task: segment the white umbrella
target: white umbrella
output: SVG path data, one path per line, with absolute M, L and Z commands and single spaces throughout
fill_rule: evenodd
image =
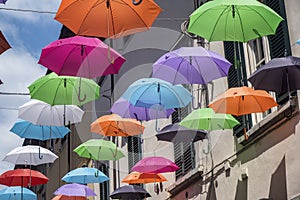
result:
M 38 165 L 48 163 L 52 163 L 59 157 L 47 149 L 44 148 L 39 146 L 32 145 L 28 145 L 26 146 L 18 147 L 9 152 L 4 158 L 3 161 L 5 161 L 16 164 L 23 165 Z
M 66 122 L 67 123 L 76 123 L 81 121 L 84 113 L 85 112 L 78 107 L 79 106 L 71 105 L 58 105 L 52 106 L 49 104 L 42 101 L 36 100 L 32 100 L 28 102 L 19 107 L 19 118 L 26 120 L 34 124 L 40 125 L 53 126 L 64 126 Z

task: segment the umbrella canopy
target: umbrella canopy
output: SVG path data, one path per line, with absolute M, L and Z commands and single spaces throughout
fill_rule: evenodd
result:
M 271 108 L 278 105 L 272 96 L 263 90 L 254 90 L 251 88 L 243 86 L 244 87 L 237 87 L 228 89 L 227 91 L 214 99 L 209 105 L 215 112 L 220 113 L 225 113 L 235 115 L 237 116 L 242 115 L 266 111 Z
M 255 89 L 259 89 L 276 92 L 276 93 L 280 94 L 300 89 L 300 84 L 299 80 L 300 74 L 300 58 L 298 57 L 289 56 L 287 57 L 275 58 L 270 61 L 266 64 L 257 69 L 248 79 L 249 81 Z
M 26 146 L 18 147 L 14 149 L 7 154 L 6 155 L 3 160 L 4 161 L 16 164 L 23 165 L 37 165 L 49 163 L 52 163 L 59 157 L 47 149 L 44 148 L 39 146 L 32 145 L 28 145 Z
M 109 178 L 103 173 L 99 170 L 95 168 L 84 167 L 82 168 L 78 168 L 71 171 L 66 174 L 62 179 L 64 181 L 68 183 L 77 183 L 81 184 L 96 183 L 101 183 L 109 180 Z
M 18 120 L 13 126 L 13 127 L 9 130 L 22 138 L 34 139 L 39 140 L 45 140 L 58 138 L 62 138 L 71 131 L 70 130 L 70 129 L 66 127 L 62 126 L 49 126 L 35 125 L 27 121 L 23 120 Z
M 95 160 L 117 160 L 125 156 L 117 147 L 113 142 L 100 139 L 91 139 L 83 143 L 73 150 L 81 157 L 89 158 Z
M 164 182 L 168 180 L 161 174 L 145 173 L 136 172 L 132 172 L 126 176 L 122 181 L 123 183 L 134 184 L 140 184 L 153 183 Z
M 272 34 L 274 35 L 279 24 L 283 19 L 274 11 L 272 9 L 256 0 L 215 0 L 205 3 L 190 15 L 190 20 L 188 28 L 188 32 L 196 34 L 210 41 L 233 41 L 246 42 L 253 39 Z
M 94 121 L 91 125 L 91 132 L 97 133 L 101 134 L 105 136 L 130 136 L 137 135 L 143 133 L 145 127 L 139 122 L 136 120 L 123 118 L 116 114 L 111 114 L 109 115 L 105 115 L 100 117 Z
M 7 188 L 0 190 L 0 199 L 11 200 L 23 199 L 24 200 L 37 200 L 37 195 L 33 192 L 30 190 L 26 188 L 16 187 L 7 187 Z
M 86 37 L 80 36 L 73 36 L 75 37 L 66 38 L 55 41 L 43 48 L 40 58 L 38 63 L 46 67 L 59 75 L 72 76 L 76 76 L 88 78 L 94 78 L 111 74 L 117 74 L 122 65 L 125 61 L 125 58 L 123 57 L 113 49 L 108 47 L 108 46 L 97 38 Z
M 138 5 L 134 5 L 131 0 L 110 0 L 106 1 L 98 0 L 90 0 L 86 2 L 75 0 L 63 0 L 61 3 L 56 15 L 55 19 L 62 23 L 76 34 L 78 35 L 95 36 L 107 38 L 112 37 L 114 38 L 124 36 L 149 29 L 156 18 L 162 10 L 153 0 L 144 0 Z
M 30 92 L 31 98 L 40 100 L 50 104 L 51 105 L 81 105 L 99 98 L 100 88 L 94 81 L 90 79 L 74 77 L 70 76 L 59 76 L 53 72 L 36 80 L 28 87 Z
M 51 199 L 54 200 L 86 200 L 86 197 L 78 196 L 72 196 L 58 195 L 59 196 L 55 196 L 55 197 Z
M 193 111 L 180 122 L 179 125 L 182 126 L 192 129 L 203 130 L 209 130 L 207 131 L 214 130 L 231 129 L 235 126 L 239 124 L 240 124 L 232 115 L 228 114 L 215 113 L 213 109 L 209 108 L 201 108 L 203 109 L 198 109 Z
M 178 125 L 178 123 L 174 123 L 176 124 L 171 124 L 166 126 L 159 131 L 156 135 L 157 139 L 162 141 L 166 141 L 175 143 L 179 143 L 184 142 L 189 143 L 194 142 L 205 139 L 206 137 L 207 131 L 201 130 L 195 130 L 191 129 L 181 126 Z
M 118 188 L 111 193 L 110 197 L 113 199 L 143 199 L 151 196 L 145 189 L 139 186 L 133 185 L 127 185 Z
M 179 108 L 184 107 L 188 105 L 192 99 L 192 94 L 186 89 L 181 85 L 173 85 L 168 82 L 159 79 L 153 78 L 143 78 L 131 84 L 122 96 L 125 99 L 129 101 L 132 105 L 140 107 L 153 108 L 159 109 L 159 108 L 163 107 L 163 109 L 168 109 Z
M 220 55 L 212 51 L 207 50 L 202 47 L 182 47 L 178 49 L 165 54 L 156 61 L 153 65 L 153 72 L 152 77 L 161 79 L 169 82 L 173 84 L 205 84 L 219 78 L 227 76 L 231 63 L 224 58 Z
M 141 160 L 134 165 L 131 169 L 131 171 L 135 171 L 145 173 L 156 173 L 154 174 L 169 172 L 173 172 L 179 169 L 179 168 L 175 163 L 170 160 L 166 158 L 157 156 L 152 156 L 154 157 L 147 157 Z
M 54 193 L 56 195 L 74 196 L 96 196 L 95 192 L 87 186 L 85 185 L 74 183 L 70 184 L 66 184 L 58 188 Z
M 85 112 L 78 107 L 79 106 L 71 105 L 60 105 L 52 106 L 49 104 L 42 101 L 33 99 L 19 107 L 18 112 L 19 119 L 20 118 L 26 120 L 34 124 L 40 125 L 51 126 L 63 126 L 67 123 L 71 123 L 69 124 L 81 122 L 84 113 Z
M 163 108 L 159 109 L 155 109 L 140 107 L 134 106 L 125 99 L 121 98 L 115 102 L 111 108 L 111 112 L 119 115 L 124 118 L 132 118 L 141 121 L 147 121 L 155 119 L 169 118 L 169 116 L 176 110 L 174 109 L 168 109 L 164 110 Z
M 26 169 L 14 169 L 16 170 L 11 170 L 7 171 L 0 175 L 0 184 L 8 186 L 19 186 L 26 187 L 30 185 L 30 186 L 34 186 L 42 184 L 46 184 L 48 182 L 48 178 L 46 176 L 39 172 L 34 170 Z
M 0 32 L 0 54 L 1 54 L 10 48 L 11 48 L 11 47 L 3 34 L 1 30 Z M 2 1 L 4 0 L 0 1 L 0 3 L 4 3 L 7 1 Z

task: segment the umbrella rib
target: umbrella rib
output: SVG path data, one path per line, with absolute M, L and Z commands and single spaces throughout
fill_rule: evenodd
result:
M 230 5 L 226 7 L 218 17 L 216 21 L 216 23 L 214 23 L 214 26 L 212 30 L 211 35 L 209 39 L 209 41 L 211 41 L 215 32 L 216 26 L 217 28 L 218 23 L 220 20 L 222 16 L 227 10 L 229 7 L 230 9 Z M 226 34 L 226 32 L 224 33 Z M 225 36 L 226 39 L 226 35 Z
M 239 18 L 240 22 L 239 25 L 240 23 L 241 28 L 242 32 L 241 30 L 243 37 L 243 41 L 247 42 L 246 41 L 244 29 L 243 26 L 244 28 L 243 24 L 243 20 L 242 22 L 241 16 L 239 10 L 240 9 L 236 9 L 236 12 Z
M 201 76 L 203 83 L 208 83 L 204 80 L 204 76 L 202 74 L 200 65 L 197 60 L 198 59 L 194 59 L 196 63 L 199 70 L 199 72 Z
M 181 66 L 181 65 L 185 59 L 183 56 L 179 64 L 178 65 L 177 69 L 175 74 L 174 81 L 175 82 L 177 76 L 180 68 Z

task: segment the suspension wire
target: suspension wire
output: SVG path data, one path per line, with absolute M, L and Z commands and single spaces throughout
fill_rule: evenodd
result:
M 28 12 L 33 13 L 48 14 L 56 14 L 56 12 L 50 11 L 41 11 L 37 10 L 25 9 L 14 8 L 0 7 L 0 10 L 12 11 L 19 12 Z

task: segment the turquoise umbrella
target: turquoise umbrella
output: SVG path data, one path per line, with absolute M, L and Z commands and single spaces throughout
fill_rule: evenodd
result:
M 101 183 L 109 180 L 109 179 L 104 173 L 97 169 L 96 168 L 82 167 L 83 168 L 78 168 L 71 171 L 66 174 L 62 179 L 64 181 L 68 183 L 77 183 L 81 184 L 96 183 Z
M 26 188 L 22 188 L 18 186 L 14 186 L 16 187 L 8 187 L 4 189 L 0 190 L 0 199 L 11 200 L 17 200 L 21 199 L 26 200 L 37 200 L 37 195 L 33 192 L 30 190 Z

